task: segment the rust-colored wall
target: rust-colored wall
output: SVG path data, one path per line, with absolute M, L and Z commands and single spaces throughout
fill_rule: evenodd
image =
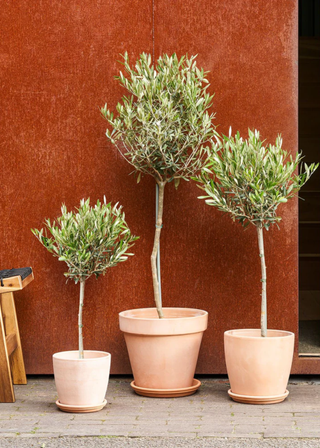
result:
M 62 201 L 69 207 L 78 204 L 81 198 L 90 196 L 93 202 L 106 195 L 106 199 L 123 204 L 129 225 L 134 233 L 141 236 L 134 249 L 135 257 L 113 269 L 103 279 L 89 279 L 86 290 L 85 325 L 85 348 L 108 350 L 112 352 L 112 373 L 129 373 L 130 368 L 122 335 L 118 328 L 117 312 L 134 307 L 153 306 L 152 287 L 149 262 L 154 228 L 154 180 L 145 177 L 138 186 L 129 174 L 131 168 L 116 153 L 104 138 L 105 126 L 98 109 L 106 100 L 114 106 L 122 93 L 113 77 L 119 70 L 118 55 L 127 50 L 133 60 L 141 51 L 154 52 L 156 57 L 163 52 L 198 54 L 199 65 L 211 71 L 212 90 L 216 92 L 214 105 L 221 131 L 227 132 L 228 127 L 245 132 L 248 126 L 259 128 L 265 138 L 273 139 L 281 131 L 287 149 L 297 150 L 297 2 L 258 2 L 213 0 L 185 1 L 90 0 L 85 4 L 77 0 L 66 2 L 44 0 L 40 2 L 4 2 L 1 9 L 2 39 L 0 44 L 1 96 L 1 175 L 0 266 L 4 268 L 32 265 L 35 273 L 35 281 L 23 291 L 15 294 L 26 365 L 29 373 L 50 373 L 52 352 L 77 348 L 77 325 L 78 287 L 71 283 L 65 284 L 63 274 L 65 267 L 42 248 L 28 229 L 40 226 L 44 218 L 57 216 Z M 164 229 L 161 243 L 164 305 L 199 307 L 209 311 L 209 328 L 205 335 L 198 365 L 198 373 L 224 373 L 223 332 L 228 328 L 259 327 L 260 271 L 255 229 L 246 230 L 197 199 L 198 189 L 193 183 L 183 183 L 176 192 L 170 184 L 165 193 Z M 282 210 L 284 218 L 280 231 L 274 229 L 265 237 L 269 284 L 269 327 L 298 331 L 297 251 L 297 205 L 294 201 Z

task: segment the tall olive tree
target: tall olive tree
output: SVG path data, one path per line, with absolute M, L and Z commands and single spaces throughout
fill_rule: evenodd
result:
M 206 146 L 214 134 L 214 128 L 212 121 L 214 114 L 209 112 L 213 97 L 208 92 L 207 72 L 197 67 L 195 56 L 178 58 L 176 54 L 170 56 L 165 54 L 159 58 L 154 66 L 150 55 L 143 53 L 133 67 L 129 62 L 128 53 L 124 53 L 124 72 L 116 78 L 128 92 L 117 105 L 115 114 L 109 110 L 107 104 L 100 110 L 110 126 L 106 133 L 107 138 L 115 145 L 122 156 L 133 166 L 139 182 L 142 175 L 148 174 L 155 178 L 157 189 L 157 207 L 156 227 L 151 260 L 154 296 L 159 318 L 163 317 L 161 296 L 160 267 L 157 261 L 162 224 L 164 193 L 166 184 L 173 181 L 177 189 L 181 179 L 188 180 L 202 168 L 205 158 Z
M 219 138 L 210 151 L 207 163 L 197 180 L 200 182 L 200 186 L 207 195 L 199 197 L 211 206 L 215 206 L 220 210 L 229 214 L 234 221 L 238 221 L 245 227 L 251 224 L 255 226 L 257 230 L 258 242 L 262 276 L 261 327 L 261 337 L 267 336 L 267 282 L 263 232 L 264 229 L 269 230 L 270 226 L 278 223 L 281 219 L 278 212 L 278 206 L 296 195 L 299 190 L 307 181 L 318 166 L 314 164 L 309 165 L 301 164 L 300 174 L 297 173 L 297 169 L 303 157 L 298 153 L 293 157 L 283 150 L 281 135 L 276 140 L 275 145 L 266 145 L 260 138 L 259 131 L 254 131 L 248 130 L 248 139 L 244 140 L 239 133 L 234 136 Z
M 117 204 L 112 207 L 111 203 L 106 203 L 105 197 L 103 204 L 99 200 L 94 207 L 90 207 L 90 200 L 81 200 L 80 207 L 73 211 L 68 212 L 66 206 L 62 204 L 61 215 L 52 224 L 49 218 L 45 220 L 45 228 L 38 230 L 32 228 L 32 232 L 46 249 L 61 261 L 67 264 L 68 270 L 64 275 L 80 284 L 80 295 L 78 321 L 79 337 L 79 358 L 84 359 L 82 327 L 82 314 L 84 303 L 85 282 L 93 275 L 97 278 L 101 275 L 106 273 L 107 268 L 115 266 L 120 262 L 127 260 L 128 256 L 133 254 L 127 252 L 133 244 L 137 237 L 131 235 L 130 229 L 127 225 L 122 207 Z

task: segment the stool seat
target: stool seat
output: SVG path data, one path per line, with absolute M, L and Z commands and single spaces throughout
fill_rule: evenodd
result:
M 17 319 L 13 292 L 21 290 L 26 286 L 34 279 L 33 272 L 31 267 L 1 270 L 0 273 L 0 402 L 15 402 L 13 384 L 27 384 L 25 369 L 23 358 L 19 329 Z
M 23 289 L 28 284 L 34 279 L 33 272 L 31 266 L 23 268 L 0 270 L 0 294 L 7 292 L 12 292 Z

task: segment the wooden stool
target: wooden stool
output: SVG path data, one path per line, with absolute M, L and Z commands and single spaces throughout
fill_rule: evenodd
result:
M 21 290 L 33 280 L 34 276 L 31 268 L 23 268 L 19 269 L 13 269 L 0 271 L 0 402 L 15 402 L 13 384 L 27 384 L 19 331 L 13 293 L 14 291 Z

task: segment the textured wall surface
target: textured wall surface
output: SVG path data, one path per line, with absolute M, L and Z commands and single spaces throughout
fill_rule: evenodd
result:
M 113 373 L 129 373 L 130 368 L 123 337 L 118 328 L 118 312 L 129 308 L 153 306 L 150 260 L 155 218 L 155 190 L 153 178 L 144 178 L 138 186 L 130 173 L 131 169 L 104 138 L 105 124 L 99 113 L 99 106 L 107 102 L 113 107 L 123 93 L 114 78 L 119 69 L 119 54 L 127 50 L 133 60 L 142 51 L 153 53 L 157 57 L 163 52 L 198 54 L 198 64 L 210 71 L 211 91 L 215 92 L 216 122 L 223 133 L 230 127 L 246 134 L 247 127 L 257 127 L 264 137 L 273 140 L 281 131 L 286 149 L 297 150 L 297 2 L 259 2 L 211 0 L 187 1 L 90 0 L 84 3 L 77 0 L 66 2 L 44 0 L 33 4 L 24 0 L 20 2 L 4 2 L 1 9 L 2 37 L 0 44 L 1 98 L 1 175 L 0 268 L 33 266 L 36 280 L 16 296 L 16 301 L 26 365 L 28 373 L 50 373 L 52 352 L 77 348 L 78 286 L 65 282 L 63 275 L 65 267 L 43 249 L 30 232 L 30 227 L 39 227 L 45 217 L 56 217 L 63 201 L 70 207 L 78 204 L 81 198 L 90 197 L 94 202 L 105 195 L 109 201 L 122 203 L 132 232 L 141 237 L 134 247 L 135 256 L 107 273 L 106 277 L 87 281 L 84 315 L 85 348 L 111 351 Z M 259 326 L 260 310 L 260 266 L 255 229 L 244 230 L 225 216 L 196 199 L 199 191 L 193 183 L 183 183 L 177 191 L 170 185 L 166 188 L 163 231 L 161 243 L 162 257 L 163 302 L 167 306 L 199 307 L 209 311 L 209 328 L 205 335 L 198 365 L 198 373 L 224 373 L 223 333 L 226 329 Z M 284 219 L 280 230 L 274 229 L 266 235 L 266 252 L 268 272 L 269 327 L 298 332 L 297 238 L 297 203 L 293 202 L 282 209 Z

